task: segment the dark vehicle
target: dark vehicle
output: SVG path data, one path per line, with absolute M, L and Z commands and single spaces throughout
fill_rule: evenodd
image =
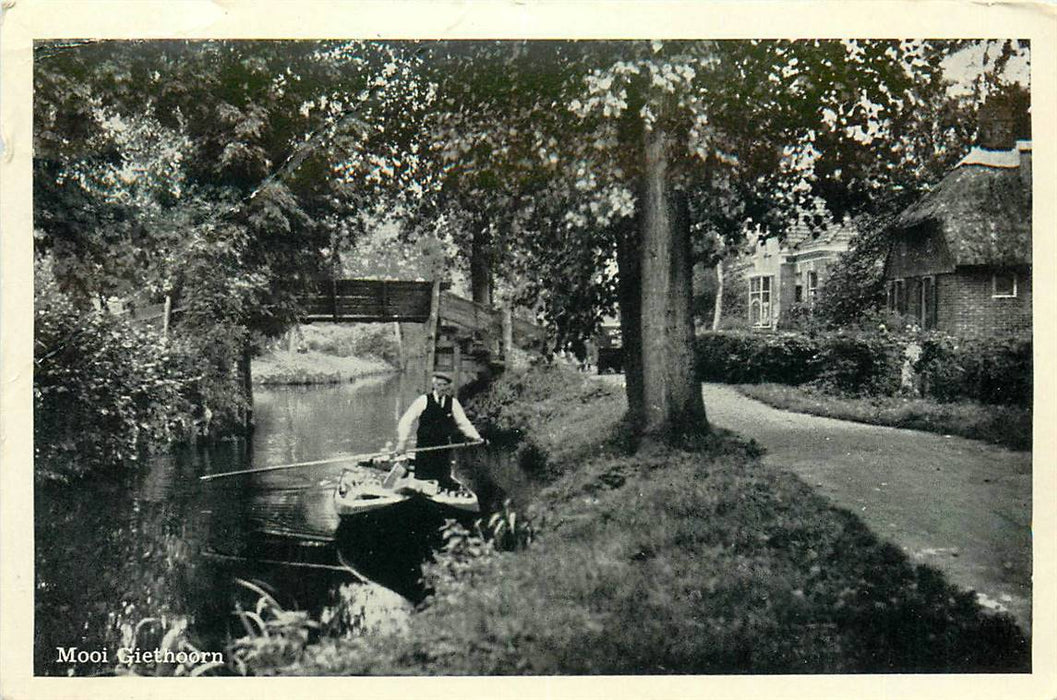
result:
M 623 353 L 621 332 L 619 325 L 603 325 L 597 338 L 597 370 L 599 374 L 623 373 Z

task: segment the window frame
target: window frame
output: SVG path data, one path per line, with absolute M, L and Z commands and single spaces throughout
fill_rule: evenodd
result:
M 749 295 L 748 304 L 750 321 L 754 328 L 771 328 L 774 322 L 772 312 L 773 307 L 774 275 L 756 275 L 749 278 Z M 753 307 L 754 301 L 758 303 L 760 308 L 759 319 L 753 315 Z M 753 289 L 754 283 L 758 285 L 757 289 Z
M 996 272 L 992 274 L 991 286 L 993 291 L 991 295 L 993 299 L 1000 298 L 1018 298 L 1018 274 L 1014 272 L 1002 273 Z M 998 278 L 1004 276 L 1008 276 L 1012 282 L 1012 293 L 1007 294 L 999 293 L 998 288 Z

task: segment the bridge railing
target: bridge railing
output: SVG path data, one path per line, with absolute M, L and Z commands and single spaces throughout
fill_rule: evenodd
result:
M 432 282 L 376 280 L 337 280 L 317 282 L 301 299 L 303 311 L 302 320 L 306 322 L 319 321 L 391 321 L 424 322 L 429 320 L 432 289 Z
M 447 322 L 467 329 L 483 331 L 501 337 L 504 311 L 494 309 L 448 292 L 442 292 L 440 296 L 440 317 L 442 322 Z M 543 328 L 522 319 L 511 317 L 512 341 L 516 346 L 527 347 L 539 345 L 546 340 L 546 333 Z

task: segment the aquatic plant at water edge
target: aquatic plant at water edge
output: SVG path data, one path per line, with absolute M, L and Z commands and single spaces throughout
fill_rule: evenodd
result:
M 204 651 L 189 640 L 189 620 L 183 616 L 146 617 L 134 626 L 127 623 L 122 626 L 122 646 L 116 654 L 117 664 L 114 669 L 115 675 L 130 676 L 183 676 L 194 677 L 206 675 L 216 675 L 226 668 L 222 653 Z
M 235 583 L 260 596 L 253 610 L 246 610 L 238 603 L 234 612 L 245 633 L 227 646 L 228 666 L 239 675 L 251 675 L 256 668 L 276 668 L 285 666 L 296 661 L 309 641 L 310 634 L 319 629 L 319 623 L 311 619 L 307 611 L 286 611 L 272 595 L 256 584 L 237 578 Z

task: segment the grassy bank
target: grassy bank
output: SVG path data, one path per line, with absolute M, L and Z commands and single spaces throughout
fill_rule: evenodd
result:
M 366 376 L 388 373 L 396 371 L 393 366 L 377 358 L 339 357 L 315 351 L 297 352 L 276 351 L 254 359 L 252 370 L 254 382 L 266 385 L 284 385 L 338 383 Z
M 623 399 L 617 390 L 572 374 L 538 370 L 527 376 L 502 379 L 479 404 L 479 413 L 532 439 L 538 477 L 546 482 L 535 518 L 537 538 L 526 550 L 502 553 L 479 547 L 452 547 L 429 572 L 438 586 L 431 604 L 414 616 L 403 633 L 348 639 L 327 638 L 308 646 L 286 665 L 261 671 L 312 674 L 550 674 L 899 672 L 1027 670 L 1031 660 L 1026 642 L 1010 617 L 983 612 L 971 593 L 957 591 L 932 569 L 912 565 L 897 548 L 879 541 L 854 514 L 834 508 L 794 476 L 763 467 L 751 449 L 729 435 L 716 434 L 681 448 L 646 447 L 630 457 L 621 446 Z
M 315 384 L 344 382 L 362 377 L 393 372 L 400 366 L 400 350 L 392 324 L 355 324 L 315 323 L 294 328 L 287 337 L 275 342 L 271 350 L 253 361 L 253 381 L 262 384 Z
M 834 396 L 806 386 L 792 386 L 771 383 L 737 385 L 738 392 L 777 408 L 816 415 L 871 424 L 926 431 L 981 440 L 1016 450 L 1030 450 L 1032 446 L 1032 411 L 1028 409 L 1011 406 L 986 405 L 968 401 L 944 403 L 926 399 L 880 396 L 860 398 Z

